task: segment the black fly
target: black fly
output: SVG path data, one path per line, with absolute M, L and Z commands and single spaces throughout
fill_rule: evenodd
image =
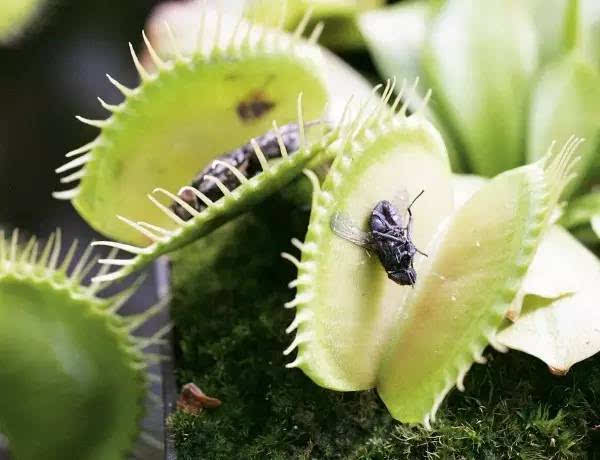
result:
M 377 203 L 372 212 L 370 219 L 370 232 L 363 232 L 340 213 L 335 213 L 331 221 L 331 230 L 339 236 L 353 243 L 376 253 L 389 278 L 400 285 L 414 285 L 417 279 L 417 275 L 413 265 L 415 253 L 426 254 L 416 248 L 411 239 L 412 217 L 411 207 L 425 191 L 421 191 L 412 201 L 406 210 L 409 216 L 408 223 L 404 227 L 402 217 L 396 207 L 388 201 L 384 200 Z
M 227 167 L 219 164 L 213 164 L 200 171 L 192 182 L 191 187 L 195 188 L 214 201 L 222 197 L 222 193 L 214 182 L 205 180 L 205 176 L 210 175 L 219 179 L 231 191 L 239 186 L 239 181 Z M 252 178 L 261 171 L 260 163 L 255 154 L 254 149 L 250 142 L 215 159 L 228 163 L 239 170 L 245 177 Z M 281 157 L 281 152 L 275 131 L 272 130 L 255 139 L 267 160 Z M 291 154 L 299 149 L 300 143 L 299 125 L 295 123 L 290 123 L 279 128 L 279 132 L 287 151 Z M 206 206 L 191 190 L 185 190 L 178 196 L 198 211 L 204 210 Z M 180 204 L 173 203 L 171 208 L 181 219 L 188 220 L 192 217 Z

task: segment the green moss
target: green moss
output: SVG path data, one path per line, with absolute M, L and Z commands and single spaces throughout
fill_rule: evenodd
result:
M 341 393 L 319 388 L 299 371 L 283 368 L 289 360 L 281 354 L 292 339 L 283 332 L 293 318 L 293 312 L 282 307 L 294 294 L 285 286 L 295 275 L 294 268 L 280 259 L 279 252 L 290 249 L 290 237 L 304 237 L 309 213 L 293 208 L 279 198 L 273 198 L 255 212 L 238 218 L 174 257 L 173 272 L 173 313 L 177 328 L 177 375 L 179 385 L 194 380 L 208 395 L 220 398 L 224 405 L 197 416 L 177 413 L 169 420 L 180 459 L 210 458 L 215 459 L 380 459 L 513 458 L 536 459 L 563 458 L 600 458 L 595 452 L 600 452 L 600 356 L 576 365 L 566 377 L 553 377 L 539 360 L 517 352 L 504 355 L 489 351 L 487 365 L 475 365 L 465 379 L 466 393 L 453 391 L 443 404 L 432 432 L 393 421 L 375 392 Z

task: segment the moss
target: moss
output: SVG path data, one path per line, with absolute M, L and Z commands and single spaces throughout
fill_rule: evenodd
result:
M 289 239 L 294 236 L 302 239 L 308 220 L 308 214 L 275 197 L 253 213 L 242 216 L 174 257 L 173 272 L 173 313 L 177 328 L 177 375 L 179 385 L 193 380 L 209 395 L 223 400 L 222 407 L 194 416 L 176 412 L 169 421 L 180 459 L 210 458 L 215 459 L 381 459 L 512 458 L 535 459 L 564 458 L 600 458 L 600 410 L 600 357 L 577 364 L 566 377 L 553 377 L 539 360 L 517 352 L 502 354 L 487 352 L 488 364 L 474 366 L 465 381 L 467 392 L 453 391 L 444 403 L 432 431 L 403 425 L 391 419 L 375 392 L 342 393 L 325 390 L 315 385 L 299 371 L 283 368 L 290 359 L 281 353 L 291 340 L 283 331 L 293 318 L 293 312 L 283 308 L 283 303 L 293 297 L 286 285 L 294 276 L 294 268 L 280 259 L 279 253 L 290 248 Z

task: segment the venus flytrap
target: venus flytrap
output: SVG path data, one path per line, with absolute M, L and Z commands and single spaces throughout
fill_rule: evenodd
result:
M 53 234 L 42 248 L 34 237 L 25 244 L 19 243 L 18 230 L 9 237 L 0 236 L 0 310 L 1 320 L 0 347 L 4 362 L 0 371 L 0 431 L 8 438 L 11 454 L 16 459 L 62 459 L 71 454 L 82 460 L 124 459 L 134 452 L 135 443 L 140 433 L 140 422 L 149 392 L 147 386 L 156 376 L 148 373 L 147 367 L 159 356 L 143 352 L 150 347 L 160 343 L 170 325 L 148 338 L 134 336 L 136 329 L 161 310 L 163 305 L 157 305 L 138 315 L 122 316 L 118 314 L 120 308 L 134 291 L 137 284 L 109 298 L 97 297 L 97 292 L 107 287 L 106 283 L 81 284 L 96 264 L 96 259 L 90 259 L 91 250 L 86 250 L 79 260 L 74 259 L 77 243 L 73 244 L 61 261 L 60 232 Z
M 148 19 L 146 25 L 147 34 L 158 56 L 165 61 L 177 58 L 173 45 L 173 40 L 183 56 L 193 55 L 197 47 L 197 38 L 202 29 L 210 36 L 214 35 L 214 31 L 218 23 L 224 36 L 229 36 L 239 21 L 244 24 L 246 20 L 240 17 L 244 5 L 233 6 L 228 0 L 226 8 L 217 2 L 196 1 L 182 2 L 169 2 L 162 4 Z M 304 14 L 302 21 L 295 28 L 293 34 L 297 37 L 300 30 L 310 30 L 309 40 L 316 49 L 323 61 L 315 64 L 320 64 L 320 71 L 323 77 L 322 84 L 326 87 L 327 97 L 327 115 L 329 119 L 339 120 L 350 97 L 367 98 L 371 91 L 371 84 L 360 74 L 324 46 L 319 46 L 320 38 L 329 28 L 322 23 L 312 21 L 314 10 L 303 8 Z M 278 2 L 278 4 L 269 10 L 268 14 L 255 19 L 247 18 L 256 33 L 263 27 L 254 23 L 261 20 L 267 24 L 272 24 L 277 31 L 284 27 L 285 17 L 282 7 L 285 2 Z M 141 55 L 141 60 L 145 67 L 154 68 L 150 54 L 146 52 Z M 223 21 L 209 20 L 201 21 L 197 19 L 204 14 L 209 18 L 223 13 Z M 165 21 L 169 24 L 172 34 L 165 27 Z M 248 7 L 250 3 L 239 0 Z M 250 92 L 253 88 L 249 87 L 245 91 Z M 297 2 L 288 2 L 294 6 Z
M 231 171 L 239 183 L 236 188 L 230 189 L 218 178 L 208 175 L 204 176 L 204 180 L 215 181 L 223 195 L 215 202 L 198 190 L 189 186 L 182 187 L 177 194 L 162 188 L 156 188 L 148 197 L 153 204 L 176 225 L 174 229 L 166 228 L 155 222 L 134 221 L 119 215 L 119 219 L 152 241 L 150 245 L 142 247 L 109 241 L 99 241 L 92 244 L 117 248 L 134 255 L 130 258 L 121 259 L 107 258 L 99 261 L 106 266 L 119 266 L 118 270 L 98 276 L 97 280 L 113 280 L 124 277 L 146 266 L 162 255 L 183 247 L 209 233 L 226 222 L 257 205 L 268 196 L 287 185 L 308 165 L 312 162 L 317 165 L 326 160 L 326 148 L 339 137 L 340 130 L 344 128 L 344 120 L 340 120 L 340 125 L 323 136 L 317 135 L 313 141 L 303 119 L 302 94 L 298 98 L 298 119 L 300 146 L 298 151 L 288 152 L 276 122 L 273 126 L 281 151 L 281 157 L 268 162 L 258 143 L 252 138 L 254 152 L 262 168 L 261 172 L 252 177 L 246 177 L 240 170 L 224 161 L 216 161 Z M 188 220 L 184 220 L 169 208 L 169 204 L 162 204 L 157 197 L 165 197 L 181 206 L 192 217 Z M 195 195 L 207 207 L 200 211 L 192 207 L 179 196 L 183 190 Z
M 600 63 L 598 56 L 600 29 L 600 9 L 594 0 L 573 0 L 529 1 L 496 0 L 481 2 L 469 0 L 450 0 L 436 4 L 419 0 L 366 13 L 360 19 L 361 28 L 380 70 L 387 74 L 402 73 L 405 69 L 412 74 L 422 73 L 426 84 L 434 89 L 429 117 L 441 131 L 447 144 L 453 171 L 491 176 L 512 167 L 537 161 L 545 155 L 548 142 L 555 139 L 560 146 L 574 134 L 587 140 L 580 150 L 580 160 L 574 167 L 575 178 L 563 191 L 562 216 L 558 222 L 567 228 L 585 244 L 596 246 L 600 232 L 600 220 L 594 186 L 600 177 L 600 111 Z M 555 282 L 549 267 L 537 264 L 536 289 L 528 293 L 527 282 L 508 312 L 510 319 L 517 320 L 522 305 L 529 302 L 528 295 L 535 296 L 543 292 L 557 300 L 565 285 Z M 596 345 L 592 329 L 582 328 L 584 336 L 562 342 L 570 359 L 584 358 L 590 354 L 590 349 L 581 350 L 577 339 Z M 520 343 L 520 349 L 541 357 L 538 348 L 529 340 L 526 328 L 514 327 L 510 343 Z M 570 241 L 565 245 L 572 254 L 565 254 L 582 281 L 591 275 L 575 262 L 585 251 Z M 550 364 L 551 358 L 546 359 L 551 367 L 565 370 L 572 365 L 572 361 Z M 576 297 L 582 300 L 581 312 L 591 307 L 586 300 L 592 295 L 582 294 Z M 573 330 L 562 320 L 564 336 L 571 337 Z M 548 301 L 548 318 L 555 318 L 553 303 Z M 403 31 L 398 42 L 390 39 L 398 29 Z M 543 248 L 551 248 L 561 240 L 557 236 Z M 573 322 L 581 315 L 573 309 Z M 548 268 L 548 277 L 538 271 Z M 536 316 L 543 315 L 541 306 Z M 551 337 L 536 343 L 546 343 Z
M 298 267 L 298 278 L 289 285 L 297 289 L 296 297 L 285 306 L 296 309 L 296 317 L 286 332 L 295 332 L 295 337 L 285 355 L 297 349 L 297 356 L 288 366 L 298 367 L 319 385 L 338 390 L 359 390 L 375 387 L 393 416 L 402 421 L 430 425 L 443 398 L 455 384 L 460 388 L 465 374 L 474 361 L 481 361 L 481 353 L 488 343 L 504 350 L 495 335 L 517 293 L 561 194 L 573 174 L 574 154 L 580 142 L 573 138 L 557 153 L 551 150 L 536 163 L 503 173 L 486 184 L 462 206 L 453 210 L 451 176 L 444 146 L 440 136 L 419 111 L 407 118 L 405 102 L 397 115 L 384 111 L 362 117 L 335 147 L 339 153 L 322 187 L 310 172 L 315 187 L 310 223 L 304 243 L 293 242 L 301 251 L 301 259 L 283 255 Z M 357 222 L 365 222 L 377 201 L 394 197 L 405 188 L 412 197 L 422 188 L 426 193 L 412 208 L 415 216 L 413 238 L 417 247 L 426 248 L 429 258 L 416 262 L 418 281 L 413 289 L 400 286 L 388 280 L 378 261 L 331 231 L 330 224 L 333 215 L 340 210 Z
M 498 342 L 508 347 L 528 353 L 543 360 L 553 374 L 564 375 L 576 363 L 593 355 L 600 349 L 600 337 L 598 327 L 600 320 L 597 304 L 600 284 L 600 263 L 595 255 L 559 225 L 552 225 L 542 240 L 521 287 L 510 308 L 497 337 Z M 488 181 L 476 176 L 455 176 L 453 183 L 455 200 L 460 204 L 464 203 Z M 587 209 L 582 206 L 594 196 L 589 195 L 575 200 L 581 204 L 571 207 L 568 213 L 560 217 L 562 224 L 589 223 L 589 215 L 586 211 L 594 208 L 588 204 Z M 578 207 L 581 212 L 574 212 Z
M 317 119 L 323 112 L 327 99 L 321 69 L 319 49 L 311 44 L 318 38 L 318 31 L 307 41 L 301 39 L 306 22 L 302 23 L 294 35 L 257 27 L 244 22 L 232 23 L 224 16 L 205 9 L 205 15 L 198 20 L 201 25 L 211 24 L 211 27 L 200 27 L 197 44 L 192 55 L 183 55 L 173 39 L 175 58 L 163 61 L 144 34 L 143 37 L 156 70 L 152 72 L 143 66 L 131 46 L 132 57 L 141 79 L 140 86 L 132 90 L 109 78 L 126 98 L 120 105 L 101 104 L 112 114 L 105 120 L 90 120 L 79 117 L 82 122 L 100 128 L 101 132 L 95 140 L 66 154 L 70 160 L 56 171 L 65 175 L 60 182 L 67 184 L 80 183 L 69 190 L 55 193 L 56 198 L 71 200 L 78 211 L 93 227 L 110 237 L 130 243 L 145 244 L 152 240 L 118 220 L 115 215 L 125 215 L 136 221 L 150 221 L 170 231 L 178 229 L 157 207 L 146 201 L 144 194 L 158 187 L 171 191 L 188 182 L 194 174 L 217 156 L 242 144 L 252 137 L 268 131 L 274 118 L 284 125 L 296 117 L 296 95 L 302 91 L 304 95 L 304 115 L 307 120 Z M 165 24 L 168 36 L 173 35 Z
M 594 427 L 600 371 L 598 356 L 575 366 L 566 378 L 554 378 L 536 358 L 514 352 L 502 354 L 486 349 L 484 356 L 490 358 L 487 364 L 473 366 L 465 378 L 465 393 L 452 391 L 441 406 L 431 431 L 393 421 L 375 391 L 339 393 L 319 387 L 301 372 L 283 368 L 293 358 L 280 354 L 292 340 L 282 332 L 293 320 L 294 309 L 282 309 L 282 303 L 293 298 L 293 291 L 285 290 L 285 283 L 295 277 L 292 264 L 277 263 L 278 252 L 289 247 L 290 236 L 304 240 L 307 220 L 304 213 L 275 196 L 263 205 L 227 224 L 173 256 L 173 291 L 172 314 L 178 329 L 181 357 L 178 371 L 184 381 L 194 380 L 209 394 L 219 397 L 224 403 L 218 411 L 205 412 L 200 418 L 179 413 L 169 419 L 178 457 L 191 458 L 253 458 L 266 451 L 275 458 L 303 458 L 308 451 L 313 458 L 452 458 L 458 452 L 469 458 L 495 458 L 503 451 L 532 460 L 546 460 L 552 457 L 584 457 L 595 451 Z M 415 221 L 424 215 L 415 208 Z
M 412 197 L 422 189 L 427 191 L 415 205 L 415 227 L 413 240 L 418 247 L 425 247 L 442 220 L 452 211 L 452 201 L 449 166 L 443 143 L 436 130 L 418 114 L 406 118 L 407 104 L 399 105 L 403 91 L 392 105 L 400 112 L 394 116 L 385 106 L 385 97 L 374 116 L 365 107 L 334 148 L 338 155 L 321 189 L 315 176 L 309 173 L 315 188 L 310 223 L 304 244 L 295 243 L 302 249 L 302 260 L 298 261 L 290 255 L 283 255 L 298 265 L 298 278 L 290 285 L 297 288 L 297 296 L 285 306 L 296 309 L 296 318 L 287 332 L 297 331 L 293 344 L 285 351 L 290 354 L 297 346 L 300 352 L 290 367 L 299 367 L 319 385 L 338 390 L 371 389 L 375 384 L 382 347 L 381 342 L 393 326 L 388 320 L 407 291 L 389 280 L 375 257 L 367 257 L 364 250 L 335 235 L 330 229 L 331 217 L 339 210 L 361 225 L 377 200 L 391 199 L 405 188 Z

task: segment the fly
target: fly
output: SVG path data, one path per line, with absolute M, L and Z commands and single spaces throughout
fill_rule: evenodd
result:
M 376 253 L 389 278 L 398 284 L 414 286 L 418 277 L 413 265 L 416 252 L 428 256 L 414 246 L 412 239 L 412 213 L 411 208 L 416 201 L 425 191 L 421 191 L 412 201 L 406 209 L 409 216 L 407 224 L 403 226 L 403 220 L 398 208 L 388 201 L 384 200 L 378 202 L 371 213 L 370 220 L 370 232 L 364 232 L 357 227 L 345 216 L 338 212 L 333 215 L 331 222 L 331 229 L 337 235 L 359 246 Z
M 229 190 L 233 190 L 240 185 L 239 181 L 231 171 L 226 167 L 217 163 L 208 166 L 198 173 L 190 186 L 201 192 L 214 202 L 222 197 L 222 192 L 214 182 L 205 180 L 205 176 L 210 175 L 219 179 Z M 216 158 L 231 165 L 236 168 L 246 177 L 250 179 L 259 173 L 262 169 L 259 161 L 255 154 L 254 149 L 250 142 L 240 147 Z M 276 132 L 272 130 L 255 139 L 267 160 L 281 157 L 281 152 Z M 300 143 L 299 125 L 295 122 L 280 127 L 279 132 L 286 150 L 291 154 L 299 149 Z M 205 209 L 206 205 L 190 190 L 183 190 L 179 197 L 199 212 Z M 182 220 L 189 220 L 192 216 L 179 204 L 173 203 L 171 208 Z

